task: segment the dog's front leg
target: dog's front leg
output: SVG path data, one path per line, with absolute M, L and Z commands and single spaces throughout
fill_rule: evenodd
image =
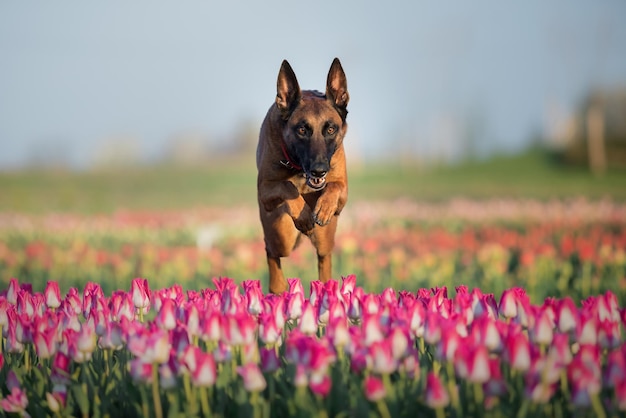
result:
M 276 209 L 283 204 L 286 206 L 288 214 L 290 215 L 296 228 L 303 233 L 310 234 L 314 227 L 315 223 L 311 210 L 294 185 L 288 181 L 283 181 L 271 184 L 261 185 L 260 190 L 266 191 L 259 196 L 260 200 L 266 211 L 270 212 Z
M 331 221 L 332 217 L 339 214 L 345 205 L 347 198 L 347 188 L 345 182 L 338 182 L 329 182 L 321 195 L 318 199 L 313 212 L 313 219 L 317 224 L 322 226 L 326 225 Z

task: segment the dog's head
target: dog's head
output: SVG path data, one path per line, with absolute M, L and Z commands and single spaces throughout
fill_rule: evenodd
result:
M 331 159 L 336 150 L 341 144 L 347 129 L 346 118 L 349 98 L 346 77 L 339 60 L 335 57 L 328 74 L 325 94 L 316 91 L 308 90 L 301 91 L 293 69 L 285 59 L 282 64 L 278 77 L 276 104 L 284 120 L 283 137 L 288 154 L 296 159 L 306 175 L 308 185 L 314 189 L 322 189 L 326 183 L 326 176 L 331 167 Z

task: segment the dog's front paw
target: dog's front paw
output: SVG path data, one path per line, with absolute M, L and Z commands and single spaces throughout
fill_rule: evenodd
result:
M 299 216 L 293 218 L 295 227 L 301 232 L 307 235 L 311 233 L 315 225 L 315 221 L 313 217 L 312 213 L 309 207 L 305 205 Z
M 337 203 L 335 202 L 329 201 L 329 199 L 320 198 L 317 203 L 313 212 L 313 218 L 316 224 L 323 226 L 328 224 L 337 211 Z

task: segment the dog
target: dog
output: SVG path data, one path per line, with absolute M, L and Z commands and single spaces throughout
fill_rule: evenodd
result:
M 316 250 L 318 261 L 318 279 L 323 282 L 330 280 L 332 268 L 331 257 L 338 218 L 347 201 L 348 195 L 346 160 L 343 143 L 347 128 L 346 118 L 349 98 L 346 77 L 339 59 L 335 58 L 328 73 L 325 94 L 314 90 L 301 90 L 292 67 L 285 59 L 280 68 L 277 81 L 277 95 L 261 126 L 256 154 L 258 202 L 260 218 L 263 230 L 269 274 L 269 291 L 278 295 L 289 289 L 281 268 L 281 258 L 289 256 L 299 243 L 302 235 L 308 236 Z

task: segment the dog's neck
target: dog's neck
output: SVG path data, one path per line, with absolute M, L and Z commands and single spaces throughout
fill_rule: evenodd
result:
M 285 167 L 289 169 L 297 171 L 301 171 L 303 170 L 301 166 L 295 163 L 291 157 L 289 155 L 284 142 L 285 141 L 281 141 L 281 147 L 284 158 L 284 159 L 280 160 L 280 163 Z

